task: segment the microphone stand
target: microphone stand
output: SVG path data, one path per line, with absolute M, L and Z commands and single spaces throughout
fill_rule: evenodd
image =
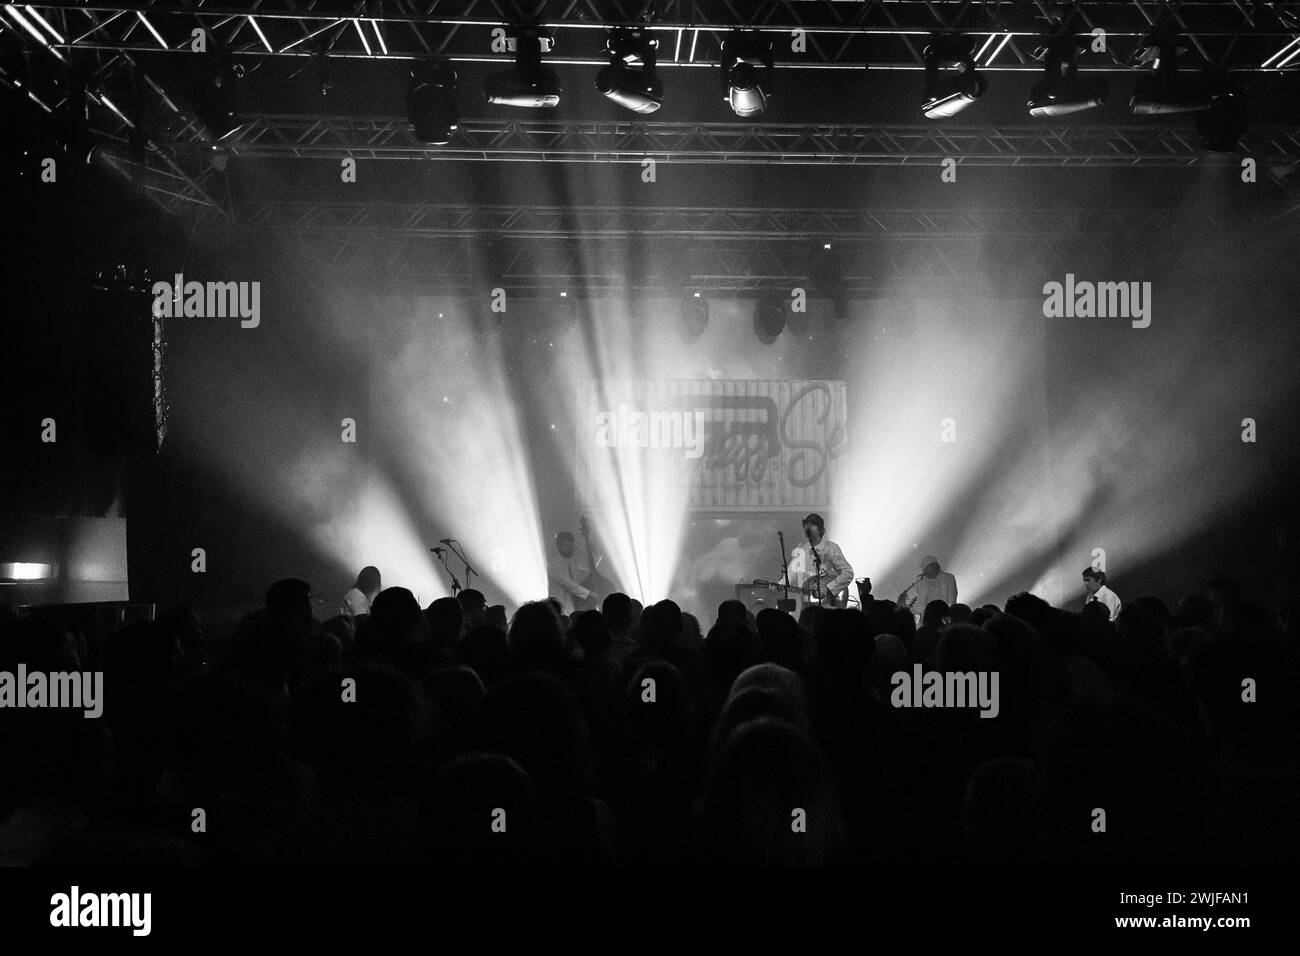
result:
M 900 597 L 905 595 L 910 591 L 914 590 L 919 582 L 924 576 L 924 571 L 916 577 L 916 578 L 904 591 Z M 916 598 L 915 594 L 907 604 L 908 609 L 912 610 Z
M 470 566 L 467 558 L 459 546 L 459 542 L 455 539 L 449 539 L 452 553 L 456 555 L 464 565 L 467 588 L 472 586 L 472 577 L 478 573 Z
M 451 581 L 452 596 L 455 597 L 462 589 L 459 582 L 447 563 L 445 550 L 440 547 L 428 549 L 437 555 Z
M 784 542 L 783 532 L 777 530 L 780 546 L 784 599 L 778 599 L 778 609 L 792 614 L 796 605 L 789 595 L 790 588 L 788 567 Z
M 810 550 L 813 556 L 816 573 L 814 581 L 814 598 L 820 603 L 822 599 L 821 590 L 822 564 L 818 553 L 809 535 Z

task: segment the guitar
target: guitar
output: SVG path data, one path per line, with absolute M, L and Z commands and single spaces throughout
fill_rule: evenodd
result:
M 836 609 L 847 607 L 848 593 L 847 588 L 837 594 L 829 591 L 822 585 L 820 600 L 814 596 L 813 583 L 809 582 L 801 586 L 790 585 L 789 590 L 793 593 L 799 593 L 803 595 L 805 602 L 816 603 L 823 607 Z M 786 586 L 777 582 L 755 579 L 751 583 L 756 586 L 762 586 L 774 591 L 785 593 Z
M 588 519 L 584 516 L 579 518 L 579 530 L 584 542 L 588 564 L 590 570 L 586 577 L 579 583 L 584 587 L 600 596 L 601 600 L 610 593 L 617 590 L 617 585 L 612 581 L 599 573 L 592 549 Z M 576 610 L 600 609 L 600 601 L 589 598 L 581 600 L 574 599 L 574 605 Z

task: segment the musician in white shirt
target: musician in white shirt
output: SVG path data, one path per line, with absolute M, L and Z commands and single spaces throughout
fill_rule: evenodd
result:
M 942 601 L 949 606 L 956 604 L 958 592 L 954 574 L 943 570 L 937 558 L 932 555 L 927 555 L 921 560 L 920 573 L 914 583 L 899 596 L 898 604 L 910 608 L 918 624 L 920 623 L 926 607 L 933 601 Z
M 845 593 L 853 580 L 854 572 L 838 544 L 825 537 L 825 526 L 822 517 L 814 512 L 803 519 L 803 527 L 808 543 L 797 546 L 792 550 L 789 565 L 789 582 L 792 587 L 799 587 L 809 594 L 818 589 L 823 600 L 838 606 L 845 603 Z M 818 577 L 818 562 L 820 562 L 820 577 Z
M 555 536 L 555 554 L 548 557 L 547 566 L 549 597 L 558 600 L 567 615 L 575 609 L 575 600 L 599 602 L 602 598 L 579 582 L 589 576 L 591 570 L 587 562 L 576 555 L 574 535 L 568 531 L 562 531 Z
M 373 566 L 367 566 L 361 570 L 354 585 L 345 594 L 337 613 L 350 618 L 369 613 L 371 604 L 382 589 L 380 571 Z
M 1082 573 L 1083 582 L 1086 593 L 1084 601 L 1084 606 L 1095 601 L 1102 603 L 1109 609 L 1111 621 L 1116 621 L 1122 608 L 1122 602 L 1116 593 L 1105 585 L 1106 577 L 1105 572 L 1088 566 Z

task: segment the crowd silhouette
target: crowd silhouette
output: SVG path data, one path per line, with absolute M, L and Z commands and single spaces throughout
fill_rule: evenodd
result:
M 474 590 L 421 607 L 410 591 L 393 586 L 365 596 L 369 613 L 314 620 L 309 584 L 287 578 L 228 634 L 216 633 L 187 607 L 109 634 L 73 633 L 56 613 L 0 611 L 0 670 L 103 671 L 103 719 L 68 710 L 0 709 L 0 862 L 10 865 L 316 866 L 717 865 L 1272 865 L 1292 862 L 1297 848 L 1297 612 L 1271 614 L 1222 581 L 1169 606 L 1148 596 L 1126 604 L 1117 620 L 1063 610 L 1025 592 L 999 606 L 929 605 L 918 628 L 907 610 L 877 599 L 860 608 L 787 614 L 726 600 L 707 624 L 668 599 L 645 606 L 622 593 L 566 618 L 553 601 L 526 602 L 509 617 Z M 920 665 L 924 671 L 998 672 L 1001 700 L 995 720 L 968 708 L 903 709 L 890 705 L 891 675 Z

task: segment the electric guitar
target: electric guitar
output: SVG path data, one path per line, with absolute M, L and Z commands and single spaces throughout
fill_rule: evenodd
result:
M 837 594 L 828 590 L 823 583 L 819 599 L 814 593 L 814 586 L 811 581 L 801 586 L 789 585 L 789 591 L 803 595 L 805 602 L 816 603 L 825 608 L 847 608 L 848 592 L 847 588 Z M 766 587 L 770 590 L 785 593 L 786 586 L 777 582 L 755 579 L 751 583 L 756 586 Z
M 586 577 L 579 583 L 584 587 L 600 596 L 599 600 L 586 599 L 580 600 L 574 599 L 575 610 L 600 609 L 600 601 L 605 596 L 618 589 L 614 582 L 599 573 L 593 554 L 590 537 L 589 523 L 584 516 L 579 518 L 579 530 L 584 542 L 588 564 L 590 570 Z

